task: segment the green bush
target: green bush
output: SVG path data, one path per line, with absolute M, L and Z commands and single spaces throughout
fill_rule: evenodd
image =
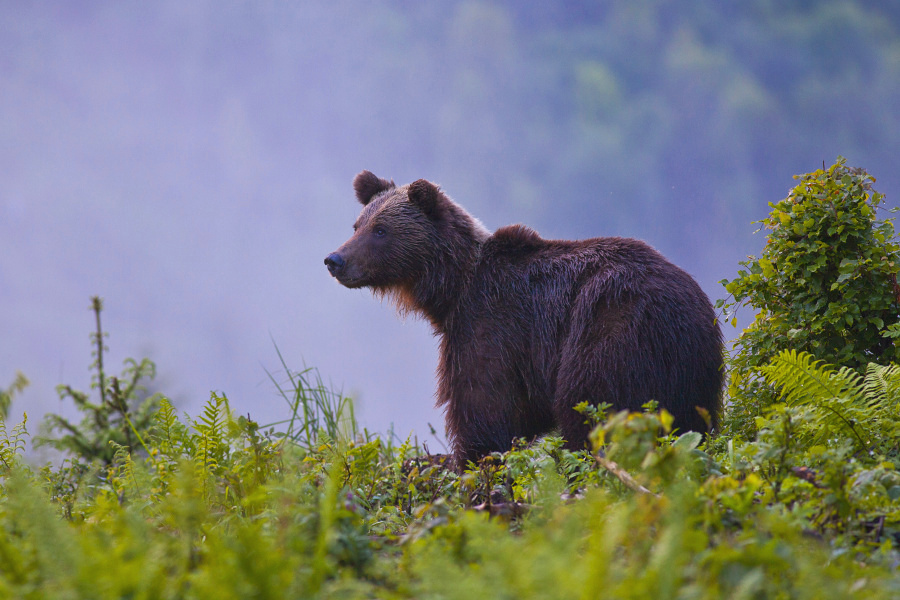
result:
M 733 281 L 722 281 L 733 300 L 719 303 L 728 317 L 742 305 L 757 310 L 755 320 L 737 339 L 730 362 L 729 393 L 731 406 L 727 432 L 752 437 L 756 431 L 754 420 L 775 398 L 758 369 L 788 348 L 810 353 L 814 358 L 862 371 L 869 362 L 891 362 L 900 359 L 900 348 L 893 341 L 900 316 L 900 289 L 896 277 L 900 267 L 900 251 L 891 221 L 878 219 L 877 212 L 885 198 L 871 187 L 875 180 L 862 169 L 847 167 L 842 157 L 831 167 L 795 177 L 799 182 L 784 200 L 772 205 L 772 212 L 762 223 L 770 232 L 760 258 L 750 257 Z

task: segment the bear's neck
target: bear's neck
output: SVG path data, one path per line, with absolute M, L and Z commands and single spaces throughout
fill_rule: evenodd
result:
M 414 283 L 407 293 L 408 306 L 428 318 L 437 334 L 443 334 L 446 330 L 448 322 L 466 293 L 480 259 L 482 248 L 490 233 L 476 221 L 471 227 L 457 233 L 457 238 L 442 247 L 435 257 L 426 275 Z

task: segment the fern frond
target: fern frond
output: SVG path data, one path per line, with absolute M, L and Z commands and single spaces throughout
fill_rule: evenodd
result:
M 151 447 L 148 453 L 148 458 L 153 474 L 151 483 L 152 487 L 151 493 L 164 496 L 172 483 L 174 474 L 177 470 L 178 465 L 185 455 L 193 457 L 194 445 L 185 425 L 178 418 L 175 408 L 168 398 L 161 397 L 153 414 L 150 432 Z
M 208 479 L 220 472 L 220 466 L 225 464 L 228 457 L 227 428 L 231 416 L 226 397 L 212 393 L 199 419 L 191 422 L 195 433 L 191 435 L 190 447 L 192 460 L 197 468 L 198 474 L 202 474 L 205 495 L 209 494 Z
M 779 353 L 770 364 L 760 368 L 768 381 L 782 389 L 785 402 L 791 405 L 801 405 L 827 397 L 838 397 L 851 396 L 859 401 L 864 395 L 862 388 L 862 377 L 852 369 L 844 368 L 837 370 L 821 361 L 816 359 L 809 353 L 790 350 Z
M 18 460 L 18 455 L 24 453 L 28 433 L 26 428 L 27 418 L 27 413 L 23 413 L 23 420 L 13 427 L 11 431 L 7 430 L 5 420 L 0 419 L 0 464 L 6 472 L 10 472 Z
M 111 467 L 111 481 L 118 495 L 124 496 L 126 491 L 130 491 L 133 496 L 138 497 L 142 494 L 141 487 L 138 481 L 135 464 L 129 447 L 110 440 L 110 444 L 114 451 L 113 467 Z M 129 483 L 132 489 L 128 490 L 126 489 Z
M 869 362 L 862 386 L 863 393 L 868 397 L 870 409 L 883 408 L 890 404 L 897 404 L 900 399 L 900 365 L 892 365 L 884 366 Z
M 871 438 L 864 425 L 869 404 L 863 385 L 863 378 L 853 370 L 848 368 L 834 369 L 807 353 L 791 350 L 782 352 L 774 358 L 770 364 L 760 368 L 767 381 L 779 388 L 785 403 L 794 406 L 806 406 L 814 410 L 818 429 L 812 436 L 820 442 L 835 436 L 849 437 L 863 450 L 868 450 Z
M 196 453 L 193 458 L 198 468 L 204 472 L 212 474 L 218 469 L 219 463 L 217 459 L 218 441 L 208 433 L 203 433 L 198 438 L 196 448 Z

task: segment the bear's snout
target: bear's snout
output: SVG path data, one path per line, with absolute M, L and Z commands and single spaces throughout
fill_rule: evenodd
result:
M 341 274 L 345 264 L 345 262 L 341 255 L 336 252 L 330 254 L 324 259 L 324 263 L 327 267 L 331 275 L 336 277 Z

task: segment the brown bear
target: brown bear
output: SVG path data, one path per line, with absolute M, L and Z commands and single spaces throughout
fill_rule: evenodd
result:
M 514 438 L 533 438 L 558 427 L 571 449 L 583 448 L 589 431 L 583 415 L 572 409 L 581 402 L 609 403 L 616 410 L 638 411 L 650 399 L 673 415 L 676 429 L 702 432 L 716 426 L 723 378 L 722 335 L 711 303 L 695 280 L 648 245 L 635 239 L 608 237 L 576 241 L 546 240 L 522 224 L 504 227 L 492 233 L 432 183 L 422 179 L 401 187 L 364 170 L 352 182 L 362 208 L 350 239 L 324 260 L 329 272 L 347 288 L 368 287 L 393 299 L 401 310 L 420 313 L 429 319 L 440 342 L 437 403 L 445 408 L 448 434 L 458 465 L 491 452 L 508 450 Z

